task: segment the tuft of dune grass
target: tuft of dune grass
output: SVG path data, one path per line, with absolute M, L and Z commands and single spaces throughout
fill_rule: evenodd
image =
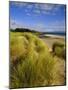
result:
M 10 62 L 10 88 L 16 88 L 29 87 L 44 86 L 55 85 L 57 84 L 56 80 L 58 79 L 57 69 L 56 69 L 55 65 L 57 65 L 57 60 L 54 58 L 52 56 L 49 51 L 48 46 L 40 39 L 36 36 L 30 33 L 24 33 L 20 34 L 16 33 L 12 32 L 14 33 L 9 33 L 11 34 L 10 41 L 10 59 L 11 57 Z M 60 82 L 59 85 L 61 84 Z

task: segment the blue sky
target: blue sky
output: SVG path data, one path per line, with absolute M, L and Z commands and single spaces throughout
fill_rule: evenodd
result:
M 23 2 L 12 2 L 11 0 L 9 8 L 10 12 L 10 28 L 13 28 L 14 29 L 18 27 L 19 28 L 27 28 L 39 31 L 47 32 L 56 31 L 61 31 L 59 32 L 65 31 L 65 5 L 55 4 L 49 4 L 35 3 L 31 3 L 25 2 L 27 3 Z

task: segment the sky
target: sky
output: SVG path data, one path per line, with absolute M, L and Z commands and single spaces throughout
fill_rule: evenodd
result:
M 66 10 L 65 5 L 61 4 L 54 4 L 38 3 L 33 3 L 25 2 L 27 3 L 23 2 L 16 2 L 10 1 L 9 7 L 10 21 L 10 28 L 14 29 L 17 28 L 27 28 L 33 30 L 44 32 L 52 32 L 56 31 L 65 32 L 65 8 Z

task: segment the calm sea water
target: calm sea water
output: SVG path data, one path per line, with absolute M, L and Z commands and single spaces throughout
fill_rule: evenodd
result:
M 63 32 L 47 32 L 44 34 L 50 34 L 54 35 L 65 36 L 67 34 Z

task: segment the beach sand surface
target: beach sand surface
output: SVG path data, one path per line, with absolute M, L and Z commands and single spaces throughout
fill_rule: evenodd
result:
M 57 39 L 54 35 L 53 37 L 51 36 L 47 37 L 42 37 L 41 39 L 47 44 L 50 49 L 52 49 L 53 44 L 56 42 L 60 42 L 65 44 L 65 37 L 61 37 L 60 35 Z

